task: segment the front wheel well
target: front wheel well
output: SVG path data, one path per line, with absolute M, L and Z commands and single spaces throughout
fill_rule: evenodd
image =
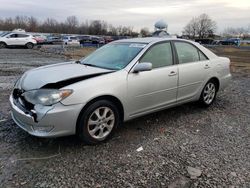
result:
M 105 96 L 100 96 L 93 99 L 88 102 L 83 108 L 78 116 L 77 123 L 77 125 L 79 121 L 81 116 L 84 112 L 89 106 L 97 101 L 102 100 L 107 100 L 113 103 L 114 103 L 114 105 L 118 108 L 120 115 L 121 119 L 121 123 L 124 119 L 124 109 L 122 104 L 120 100 L 117 98 L 113 96 L 109 95 L 103 95 Z
M 220 83 L 218 78 L 217 77 L 213 77 L 207 82 L 212 81 L 216 86 L 216 91 L 218 91 L 220 87 Z

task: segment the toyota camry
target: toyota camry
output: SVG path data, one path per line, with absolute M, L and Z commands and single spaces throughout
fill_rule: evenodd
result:
M 188 102 L 197 101 L 202 105 L 206 107 L 210 106 L 214 101 L 218 92 L 222 90 L 227 86 L 231 79 L 230 68 L 230 60 L 227 58 L 219 57 L 204 47 L 197 43 L 188 40 L 164 38 L 140 38 L 136 39 L 128 39 L 112 42 L 98 49 L 88 56 L 78 61 L 61 63 L 45 66 L 30 70 L 23 74 L 19 80 L 17 80 L 10 98 L 13 119 L 17 125 L 32 135 L 43 137 L 54 137 L 70 135 L 78 135 L 80 139 L 90 144 L 97 144 L 111 137 L 115 130 L 124 122 L 140 116 L 168 108 Z

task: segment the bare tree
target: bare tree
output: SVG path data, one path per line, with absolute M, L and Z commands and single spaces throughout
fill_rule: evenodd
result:
M 246 27 L 240 27 L 236 28 L 231 27 L 227 28 L 223 31 L 223 36 L 226 37 L 236 37 L 247 38 L 249 36 L 250 28 Z
M 205 38 L 213 35 L 216 30 L 216 22 L 211 19 L 207 14 L 203 14 L 197 17 L 192 18 L 192 20 L 184 27 L 183 34 L 188 36 L 188 37 L 193 39 L 197 37 L 200 38 Z
M 53 18 L 47 18 L 46 20 L 42 21 L 37 20 L 35 17 L 20 16 L 16 16 L 13 20 L 11 17 L 3 19 L 0 18 L 0 30 L 6 31 L 10 31 L 17 28 L 25 29 L 26 31 L 33 32 L 57 33 L 70 34 L 82 34 L 105 35 L 114 35 L 133 36 L 137 36 L 139 33 L 134 32 L 132 27 L 120 26 L 116 27 L 102 20 L 84 21 L 80 24 L 76 16 L 71 16 L 67 17 L 65 21 L 59 22 Z
M 27 29 L 28 21 L 28 17 L 24 16 L 16 16 L 14 20 L 14 23 L 17 29 L 18 28 Z
M 150 35 L 150 33 L 149 28 L 145 27 L 144 29 L 143 27 L 140 31 L 140 34 L 142 37 L 146 37 Z
M 66 33 L 76 33 L 76 32 L 79 22 L 76 16 L 70 16 L 66 18 L 65 24 L 67 29 L 66 28 Z
M 27 30 L 29 31 L 36 32 L 38 31 L 38 25 L 39 25 L 38 21 L 34 16 L 33 18 L 32 16 L 28 18 L 28 26 Z
M 43 32 L 52 32 L 50 33 L 57 32 L 58 30 L 59 23 L 54 19 L 52 18 L 47 18 L 43 23 L 40 30 Z

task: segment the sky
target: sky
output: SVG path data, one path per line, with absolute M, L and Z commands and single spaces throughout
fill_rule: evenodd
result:
M 217 33 L 221 32 L 228 27 L 245 27 L 250 25 L 250 0 L 7 0 L 0 0 L 0 18 L 10 17 L 14 17 L 17 15 L 34 16 L 40 20 L 43 20 L 49 17 L 62 21 L 66 19 L 66 17 L 74 15 L 78 17 L 79 21 L 92 20 L 104 20 L 116 26 L 122 25 L 127 26 L 132 26 L 137 32 L 140 28 L 147 27 L 153 31 L 155 22 L 162 19 L 166 21 L 168 25 L 168 31 L 172 34 L 180 34 L 186 24 L 194 17 L 204 13 L 208 14 L 217 24 Z

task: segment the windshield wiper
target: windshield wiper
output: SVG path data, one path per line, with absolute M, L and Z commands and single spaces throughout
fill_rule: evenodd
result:
M 84 63 L 81 65 L 84 65 L 93 67 L 104 68 L 93 64 Z
M 91 67 L 95 67 L 103 69 L 112 70 L 116 70 L 118 69 L 114 69 L 100 66 L 94 65 L 95 64 L 82 63 L 82 65 L 91 66 Z

